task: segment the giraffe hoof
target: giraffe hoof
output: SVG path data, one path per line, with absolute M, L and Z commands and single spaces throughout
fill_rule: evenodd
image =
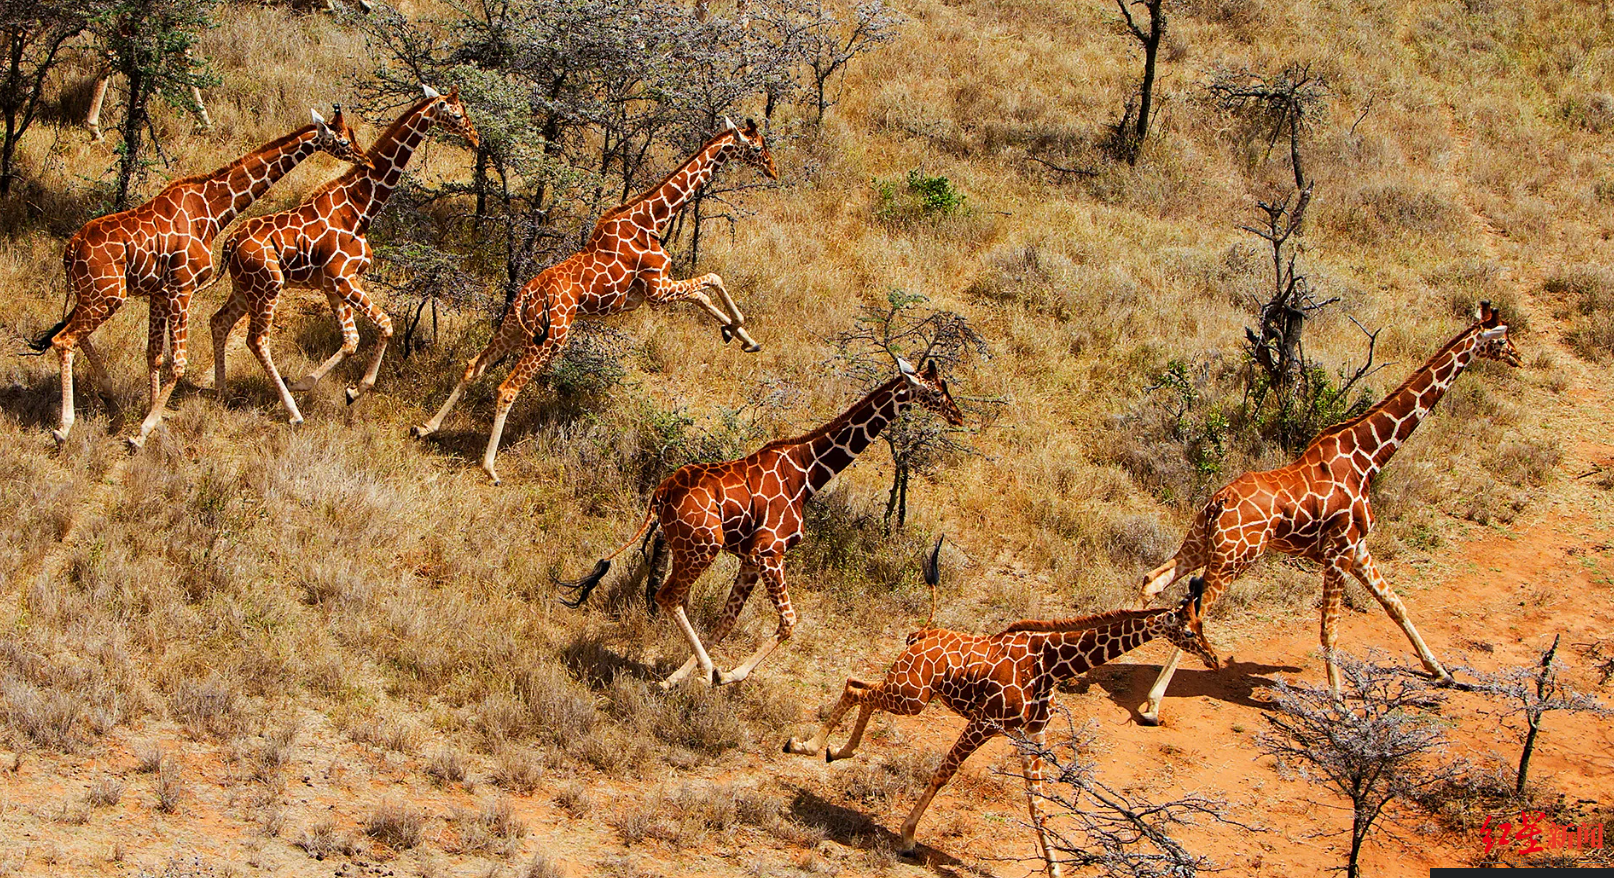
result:
M 413 438 L 420 439 L 424 438 L 434 432 L 423 425 L 417 425 L 410 428 L 410 434 Z
M 305 420 L 300 416 L 293 416 L 288 421 L 288 426 L 295 428 L 301 425 Z
M 743 346 L 742 351 L 749 353 L 755 353 L 760 351 L 763 347 L 758 343 L 754 343 Z
M 734 335 L 733 331 L 730 327 L 725 325 L 720 327 L 720 331 L 723 343 L 727 344 L 733 339 Z
M 130 453 L 138 452 L 142 448 L 146 441 L 146 437 L 142 435 L 127 437 L 126 442 Z
M 62 448 L 66 445 L 68 438 L 68 434 L 60 429 L 52 429 L 51 434 L 58 449 Z
M 351 406 L 359 399 L 362 394 L 362 389 L 353 387 L 348 387 L 345 392 L 347 404 Z
M 1157 727 L 1161 724 L 1157 712 L 1152 713 L 1140 711 L 1139 716 L 1139 724 L 1144 726 Z

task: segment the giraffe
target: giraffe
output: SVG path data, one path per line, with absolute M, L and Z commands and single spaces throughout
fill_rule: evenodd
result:
M 443 405 L 429 421 L 410 430 L 419 439 L 436 432 L 470 383 L 509 354 L 519 352 L 518 361 L 499 388 L 497 407 L 482 466 L 495 485 L 500 483 L 494 464 L 508 414 L 521 390 L 564 346 L 575 316 L 604 317 L 636 309 L 645 301 L 657 306 L 691 299 L 718 321 L 724 343 L 739 337 L 748 353 L 761 349 L 744 328 L 744 319 L 717 273 L 675 282 L 666 276 L 670 259 L 660 243 L 660 231 L 728 159 L 735 157 L 777 181 L 777 168 L 756 122 L 748 119 L 742 129 L 726 118 L 724 129 L 655 187 L 606 212 L 598 221 L 584 249 L 544 271 L 522 287 L 506 311 L 493 338 L 470 363 Z M 720 310 L 703 291 L 710 286 L 724 305 Z
M 652 609 L 668 610 L 692 647 L 693 656 L 660 684 L 664 691 L 686 678 L 698 663 L 703 679 L 719 685 L 744 680 L 759 663 L 792 633 L 797 618 L 785 587 L 784 554 L 801 539 L 804 504 L 861 453 L 907 406 L 916 403 L 958 426 L 964 421 L 933 361 L 928 362 L 922 375 L 904 360 L 898 360 L 899 376 L 885 383 L 823 427 L 799 437 L 771 442 L 747 457 L 727 462 L 690 464 L 680 468 L 654 491 L 640 531 L 581 580 L 559 584 L 578 593 L 568 606 L 579 607 L 608 572 L 612 558 L 659 526 L 646 593 Z M 739 557 L 742 563 L 722 614 L 707 639 L 715 646 L 730 632 L 755 585 L 762 581 L 780 619 L 774 636 L 732 672 L 718 672 L 686 614 L 684 604 L 692 586 L 723 550 Z M 665 551 L 671 549 L 671 571 L 664 585 L 656 582 Z
M 342 326 L 343 343 L 336 352 L 290 390 L 311 391 L 328 372 L 357 349 L 359 338 L 352 310 L 357 307 L 378 328 L 380 337 L 360 385 L 346 389 L 350 405 L 375 384 L 384 352 L 393 331 L 390 318 L 357 284 L 373 260 L 366 232 L 400 182 L 407 164 L 434 124 L 465 138 L 475 148 L 480 140 L 459 99 L 457 86 L 446 96 L 425 85 L 422 97 L 379 135 L 368 153 L 371 165 L 353 169 L 316 190 L 294 209 L 249 219 L 230 236 L 223 249 L 233 282 L 232 295 L 211 318 L 216 392 L 223 394 L 226 369 L 225 348 L 229 333 L 244 315 L 250 317 L 247 343 L 275 387 L 293 426 L 303 421 L 299 408 L 274 364 L 267 342 L 280 292 L 287 284 L 323 290 Z
M 214 172 L 177 179 L 148 202 L 125 211 L 91 220 L 68 241 L 63 258 L 68 290 L 75 303 L 66 318 L 29 344 L 39 354 L 54 347 L 60 357 L 62 398 L 60 422 L 53 434 L 59 444 L 65 443 L 74 421 L 72 364 L 75 345 L 81 345 L 97 377 L 105 375 L 89 335 L 115 312 L 129 295 L 148 296 L 150 307 L 147 357 L 150 370 L 150 410 L 130 444 L 138 449 L 161 421 L 168 398 L 185 370 L 189 302 L 194 291 L 214 275 L 211 244 L 223 228 L 299 163 L 320 150 L 363 167 L 370 163 L 338 107 L 329 124 L 315 111 L 312 124 L 272 141 Z M 170 355 L 171 378 L 161 383 L 165 336 Z
M 1475 322 L 1446 344 L 1388 396 L 1360 416 L 1322 431 L 1293 463 L 1275 470 L 1244 474 L 1214 494 L 1195 519 L 1175 556 L 1144 576 L 1141 596 L 1145 603 L 1182 576 L 1203 567 L 1207 605 L 1269 549 L 1315 562 L 1324 567 L 1321 638 L 1330 686 L 1336 695 L 1341 691 L 1333 655 L 1346 575 L 1352 575 L 1368 588 L 1408 638 L 1428 672 L 1445 684 L 1452 679 L 1421 638 L 1401 602 L 1374 563 L 1365 542 L 1374 522 L 1369 495 L 1371 482 L 1463 371 L 1476 357 L 1518 366 L 1521 359 L 1498 312 L 1487 302 L 1480 302 Z M 1179 650 L 1169 659 L 1139 711 L 1145 724 L 1158 725 L 1160 702 L 1182 655 Z
M 879 684 L 848 678 L 842 696 L 816 735 L 807 741 L 789 738 L 784 752 L 812 756 L 824 752 L 827 763 L 853 756 L 874 710 L 900 715 L 918 715 L 935 698 L 968 722 L 902 825 L 902 853 L 914 851 L 916 826 L 933 798 L 974 751 L 997 735 L 1016 732 L 1030 738 L 1038 752 L 1046 752 L 1045 733 L 1055 684 L 1101 665 L 1153 639 L 1162 637 L 1200 657 L 1210 669 L 1218 667 L 1218 658 L 1204 637 L 1201 620 L 1203 580 L 1195 577 L 1183 602 L 1176 608 L 1113 611 L 1088 617 L 1052 620 L 1023 620 L 995 635 L 985 636 L 927 626 L 907 635 L 907 646 Z M 1021 758 L 1031 821 L 1050 878 L 1059 878 L 1061 871 L 1038 805 L 1043 777 L 1041 758 L 1024 749 Z M 859 712 L 849 739 L 840 749 L 825 748 L 829 736 L 854 706 Z M 926 580 L 934 586 L 936 574 L 934 555 L 926 568 Z

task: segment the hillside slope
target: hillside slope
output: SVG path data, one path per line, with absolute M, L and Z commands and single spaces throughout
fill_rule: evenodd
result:
M 1438 656 L 1483 669 L 1529 662 L 1561 631 L 1566 645 L 1606 644 L 1614 625 L 1614 400 L 1607 391 L 1614 298 L 1612 38 L 1595 4 L 1199 2 L 1172 8 L 1155 131 L 1134 168 L 1096 150 L 1135 85 L 1140 62 L 1107 4 L 905 0 L 900 39 L 854 65 L 821 129 L 785 107 L 771 126 L 783 184 L 741 194 L 736 223 L 704 244 L 699 267 L 725 277 L 765 349 L 755 356 L 725 346 L 695 309 L 644 310 L 613 320 L 625 379 L 602 393 L 560 396 L 535 382 L 515 409 L 494 489 L 476 468 L 498 378 L 473 389 L 438 441 L 408 439 L 489 332 L 480 313 L 446 314 L 437 345 L 387 362 L 376 396 L 349 410 L 339 396 L 350 371 L 310 394 L 294 430 L 238 338 L 225 401 L 211 396 L 211 353 L 196 347 L 169 420 L 137 457 L 121 447 L 144 408 L 144 306 L 134 301 L 96 336 L 110 363 L 110 387 L 80 396 L 81 422 L 62 451 L 48 439 L 57 403 L 53 357 L 0 363 L 0 652 L 0 875 L 247 874 L 327 875 L 1034 874 L 1013 753 L 998 741 L 969 763 L 920 824 L 920 866 L 891 853 L 900 820 L 962 723 L 936 707 L 919 718 L 875 720 L 860 759 L 831 766 L 777 752 L 837 696 L 846 675 L 878 675 L 929 608 L 915 561 L 934 534 L 948 535 L 938 623 L 970 630 L 1130 604 L 1139 575 L 1172 552 L 1197 503 L 1228 478 L 1286 457 L 1260 440 L 1231 438 L 1216 459 L 1192 458 L 1156 380 L 1176 360 L 1198 376 L 1189 421 L 1239 406 L 1242 338 L 1270 269 L 1245 226 L 1289 176 L 1259 130 L 1214 108 L 1201 87 L 1220 68 L 1310 64 L 1331 90 L 1305 145 L 1316 192 L 1300 264 L 1318 290 L 1342 301 L 1307 326 L 1307 350 L 1332 372 L 1362 357 L 1361 325 L 1379 331 L 1373 390 L 1382 393 L 1459 330 L 1482 297 L 1502 306 L 1526 361 L 1518 370 L 1485 363 L 1466 374 L 1377 482 L 1375 552 Z M 824 422 L 859 394 L 833 367 L 832 336 L 895 289 L 921 293 L 975 325 L 993 354 L 950 377 L 956 395 L 1004 400 L 1002 412 L 911 491 L 909 531 L 888 537 L 879 526 L 893 465 L 878 442 L 823 501 L 789 567 L 799 631 L 741 687 L 657 694 L 652 683 L 684 658 L 682 638 L 615 580 L 582 612 L 552 601 L 551 576 L 575 576 L 633 532 L 655 478 L 683 458 L 729 456 Z M 1256 755 L 1264 683 L 1278 674 L 1318 682 L 1316 570 L 1268 560 L 1233 587 L 1206 626 L 1231 668 L 1180 673 L 1159 730 L 1136 726 L 1134 712 L 1165 653 L 1155 644 L 1059 698 L 1081 721 L 1096 720 L 1100 773 L 1149 797 L 1198 790 L 1269 833 L 1206 826 L 1184 834 L 1190 850 L 1264 874 L 1317 874 L 1342 856 L 1317 834 L 1345 825 L 1323 794 Z M 327 18 L 232 6 L 205 44 L 224 81 L 208 94 L 215 132 L 166 115 L 157 122 L 173 176 L 214 167 L 304 121 L 307 102 L 355 104 L 372 65 L 360 36 Z M 31 337 L 60 316 L 60 247 L 89 212 L 111 151 L 68 125 L 39 127 L 24 144 L 25 194 L 2 208 L 0 332 Z M 1552 718 L 1537 757 L 1537 801 L 1609 819 L 1609 724 Z M 1474 829 L 1409 812 L 1370 849 L 1370 874 L 1407 875 L 1482 858 Z M 298 375 L 339 343 L 321 296 L 289 293 L 273 344 L 283 372 Z M 916 171 L 947 177 L 969 210 L 940 218 L 882 216 L 881 186 Z M 1354 585 L 1341 644 L 1412 659 L 1401 634 Z M 1459 695 L 1450 711 L 1461 756 L 1514 752 L 1478 702 Z M 253 210 L 283 209 L 337 170 L 323 155 L 295 171 Z M 716 616 L 736 566 L 723 558 L 690 599 L 698 626 Z M 717 661 L 742 658 L 774 625 L 759 596 Z M 467 172 L 462 146 L 429 146 L 417 172 L 438 180 Z M 1595 689 L 1589 653 L 1565 649 L 1567 679 Z M 219 285 L 194 304 L 193 328 L 224 298 Z M 1461 820 L 1504 812 L 1501 803 L 1473 802 Z

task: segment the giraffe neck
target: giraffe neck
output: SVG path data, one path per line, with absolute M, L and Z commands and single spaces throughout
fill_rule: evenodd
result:
M 1363 475 L 1364 481 L 1369 481 L 1381 470 L 1475 357 L 1479 344 L 1479 328 L 1471 327 L 1435 354 L 1394 391 L 1360 417 L 1344 425 L 1338 432 L 1343 440 L 1348 432 L 1350 448 L 1341 451 L 1348 454 L 1352 450 L 1365 453 L 1369 461 Z
M 1042 667 L 1056 679 L 1065 679 L 1102 665 L 1160 635 L 1159 626 L 1151 623 L 1177 612 L 1169 607 L 1147 610 L 1116 611 L 1095 617 L 1042 623 L 1022 622 L 1008 630 L 1046 631 L 1034 634 L 1031 645 L 1042 653 Z
M 819 491 L 837 474 L 851 464 L 912 400 L 912 394 L 904 378 L 899 376 L 876 389 L 824 427 L 793 442 L 800 450 L 800 463 L 807 474 L 807 495 L 811 496 Z
M 379 213 L 401 182 L 406 166 L 429 132 L 432 122 L 432 111 L 440 98 L 425 98 L 405 112 L 381 134 L 368 152 L 374 168 L 355 167 L 349 174 L 345 187 L 354 215 L 354 232 L 362 233 Z
M 627 209 L 635 213 L 635 219 L 658 234 L 670 219 L 710 180 L 721 165 L 734 155 L 737 148 L 737 136 L 732 132 L 726 131 L 712 139 L 697 153 L 665 178 L 660 184 L 644 193 L 628 205 Z
M 207 216 L 199 217 L 204 227 L 195 231 L 207 243 L 260 197 L 277 181 L 317 151 L 317 128 L 312 124 L 269 143 L 208 175 L 202 182 L 201 195 L 207 206 Z

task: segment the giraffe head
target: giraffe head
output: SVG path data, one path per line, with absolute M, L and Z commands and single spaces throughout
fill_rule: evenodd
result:
M 937 414 L 954 427 L 964 424 L 964 415 L 951 397 L 945 379 L 941 377 L 934 360 L 927 361 L 923 372 L 919 373 L 905 360 L 898 357 L 898 367 L 911 394 L 911 401 Z
M 337 104 L 332 119 L 328 122 L 315 110 L 311 110 L 312 119 L 316 132 L 315 144 L 317 148 L 338 158 L 366 168 L 373 168 L 373 163 L 364 149 L 359 146 L 356 134 L 344 118 L 340 105 Z
M 1196 576 L 1190 580 L 1188 592 L 1184 600 L 1172 614 L 1159 617 L 1165 624 L 1164 637 L 1180 649 L 1199 657 L 1209 669 L 1219 668 L 1219 658 L 1204 636 L 1202 625 L 1202 612 L 1204 580 Z
M 478 133 L 467 114 L 464 106 L 460 99 L 457 85 L 447 95 L 443 95 L 430 86 L 422 85 L 425 97 L 436 99 L 429 112 L 432 122 L 450 133 L 460 135 L 474 148 L 479 147 L 480 142 Z
M 744 127 L 739 127 L 731 120 L 725 117 L 726 130 L 734 134 L 738 159 L 755 168 L 770 180 L 779 180 L 779 175 L 777 167 L 765 141 L 764 135 L 753 118 L 746 119 Z
M 1493 309 L 1489 301 L 1481 301 L 1476 315 L 1478 334 L 1475 355 L 1482 358 L 1500 361 L 1515 367 L 1521 364 L 1520 354 L 1508 335 L 1508 325 L 1502 321 L 1498 312 Z

